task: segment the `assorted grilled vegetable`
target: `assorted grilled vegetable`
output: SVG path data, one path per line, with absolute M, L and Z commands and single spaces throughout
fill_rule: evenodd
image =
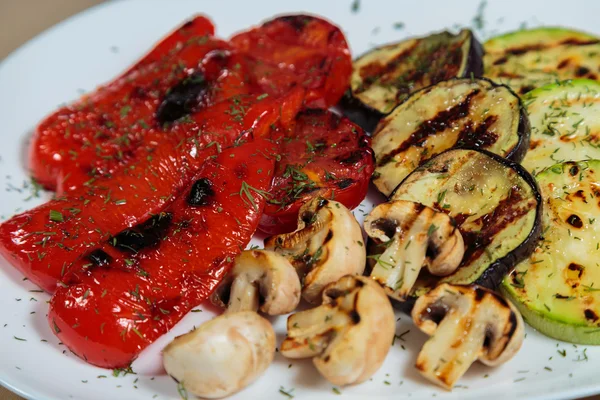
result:
M 523 97 L 531 123 L 531 140 L 528 152 L 522 163 L 524 167 L 534 175 L 555 164 L 567 161 L 577 161 L 595 159 L 600 159 L 600 83 L 596 81 L 578 79 L 555 83 L 541 87 L 528 93 Z
M 379 122 L 373 134 L 372 146 L 376 156 L 376 165 L 373 182 L 382 193 L 387 195 L 411 172 L 425 161 L 449 148 L 462 147 L 485 149 L 517 162 L 521 161 L 529 145 L 529 122 L 519 99 L 508 87 L 495 84 L 488 80 L 468 78 L 444 81 L 414 93 Z
M 345 275 L 359 275 L 363 273 L 366 261 L 366 251 L 362 243 L 362 234 L 360 226 L 349 209 L 338 202 L 321 198 L 316 198 L 304 204 L 299 212 L 297 229 L 291 233 L 276 235 L 265 239 L 265 248 L 272 250 L 290 259 L 302 279 L 302 296 L 308 303 L 318 303 L 321 299 L 321 295 L 325 286 Z
M 365 218 L 364 227 L 368 236 L 385 248 L 383 254 L 375 255 L 370 277 L 381 284 L 389 296 L 401 301 L 406 301 L 423 267 L 430 273 L 436 276 L 447 276 L 454 272 L 460 264 L 464 255 L 464 241 L 455 221 L 445 213 L 436 211 L 419 203 L 401 200 L 395 200 L 378 206 Z
M 411 294 L 418 296 L 428 291 L 440 282 L 463 285 L 474 283 L 490 288 L 496 288 L 508 272 L 520 261 L 529 256 L 535 247 L 541 233 L 541 223 L 542 201 L 535 181 L 521 166 L 491 153 L 473 150 L 459 149 L 444 152 L 417 169 L 406 178 L 391 195 L 390 200 L 404 200 L 422 204 L 451 217 L 461 233 L 465 248 L 462 261 L 456 271 L 440 279 L 424 276 L 414 286 Z M 432 224 L 428 227 L 431 235 L 435 235 L 438 228 L 448 231 L 448 227 Z M 397 230 L 410 228 L 398 225 Z M 371 262 L 376 263 L 378 259 L 374 257 Z
M 506 84 L 519 94 L 524 94 L 536 88 L 561 80 L 580 78 L 585 78 L 596 80 L 600 77 L 600 38 L 586 33 L 562 28 L 550 27 L 542 27 L 528 30 L 522 30 L 498 36 L 488 40 L 484 45 L 485 53 L 484 60 L 485 76 L 497 82 Z
M 241 253 L 236 259 L 229 275 L 229 280 L 218 289 L 221 295 L 229 298 L 225 314 L 203 324 L 195 330 L 174 339 L 163 351 L 163 364 L 168 374 L 178 382 L 185 382 L 186 390 L 199 397 L 208 398 L 221 398 L 232 394 L 242 389 L 260 376 L 272 362 L 275 352 L 275 333 L 269 321 L 255 313 L 259 310 L 268 315 L 280 315 L 294 311 L 300 300 L 300 283 L 297 273 L 287 259 L 273 252 L 258 250 L 249 250 Z
M 107 368 L 123 368 L 131 364 L 141 351 L 169 330 L 193 308 L 208 298 L 230 268 L 236 257 L 248 243 L 257 228 L 266 199 L 264 195 L 271 183 L 274 160 L 264 155 L 273 152 L 273 145 L 269 142 L 255 140 L 244 145 L 224 150 L 217 158 L 207 161 L 194 180 L 198 182 L 209 183 L 210 190 L 205 190 L 201 204 L 189 201 L 191 193 L 197 190 L 196 185 L 180 194 L 166 211 L 172 214 L 170 223 L 158 244 L 135 251 L 113 246 L 111 241 L 94 249 L 95 254 L 105 254 L 104 262 L 98 263 L 92 258 L 84 257 L 74 264 L 61 280 L 61 284 L 51 298 L 48 319 L 53 331 L 65 346 L 91 364 Z M 253 303 L 249 300 L 240 299 L 244 303 Z M 238 286 L 245 282 L 238 278 Z
M 430 336 L 416 359 L 416 369 L 427 379 L 450 390 L 476 360 L 493 367 L 510 359 L 519 349 L 525 336 L 520 311 L 531 325 L 551 337 L 577 343 L 600 344 L 600 307 L 595 293 L 600 289 L 600 274 L 595 272 L 598 242 L 600 146 L 598 142 L 600 85 L 600 39 L 587 34 L 560 28 L 541 28 L 502 35 L 485 42 L 486 55 L 470 29 L 410 39 L 371 50 L 353 62 L 341 29 L 316 16 L 280 16 L 224 41 L 214 37 L 214 25 L 200 16 L 176 29 L 120 77 L 44 119 L 36 130 L 31 148 L 32 174 L 44 186 L 58 191 L 58 198 L 0 224 L 0 253 L 52 296 L 47 319 L 54 332 L 70 350 L 94 366 L 126 368 L 148 346 L 208 297 L 226 313 L 173 340 L 163 351 L 164 370 L 193 395 L 217 399 L 238 392 L 262 375 L 274 359 L 276 335 L 269 321 L 258 314 L 281 315 L 295 311 L 301 299 L 318 306 L 290 315 L 280 351 L 287 358 L 310 358 L 321 375 L 335 385 L 357 384 L 370 378 L 380 368 L 395 338 L 395 318 L 390 298 L 410 312 L 417 327 Z M 351 210 L 365 198 L 370 178 L 389 201 L 375 206 L 363 222 L 369 245 Z M 258 227 L 269 235 L 263 249 L 243 250 Z M 345 93 L 341 105 L 348 119 L 328 110 Z M 494 291 L 499 285 L 516 306 Z M 363 130 L 373 130 L 372 143 Z
M 350 88 L 344 97 L 342 103 L 344 114 L 370 132 L 381 118 L 389 113 L 412 93 L 433 84 L 453 78 L 470 77 L 480 77 L 483 73 L 483 66 L 482 62 L 483 50 L 481 45 L 470 30 L 464 29 L 455 35 L 447 31 L 418 38 L 413 38 L 374 49 L 356 59 L 353 66 Z
M 322 376 L 335 385 L 357 384 L 366 381 L 379 369 L 391 347 L 395 332 L 395 316 L 389 300 L 379 285 L 366 277 L 347 275 L 325 287 L 322 294 L 322 305 L 312 309 L 299 312 L 290 316 L 287 321 L 287 336 L 281 345 L 280 352 L 286 357 L 295 359 L 312 357 L 313 363 Z
M 273 187 L 261 220 L 260 228 L 264 233 L 273 234 L 287 233 L 295 229 L 300 207 L 311 199 L 318 197 L 328 198 L 339 202 L 351 209 L 357 207 L 366 195 L 374 166 L 374 158 L 370 143 L 370 138 L 357 126 L 347 119 L 327 110 L 310 109 L 300 112 L 290 128 L 274 132 L 270 139 L 279 144 L 279 159 L 276 166 Z
M 444 283 L 418 299 L 412 311 L 412 319 L 420 330 L 431 336 L 424 345 L 419 354 L 416 363 L 417 370 L 427 379 L 450 390 L 476 359 L 488 366 L 497 366 L 507 361 L 517 353 L 523 343 L 524 335 L 524 324 L 521 316 L 515 307 L 499 295 L 484 288 L 475 285 L 465 286 L 451 285 Z
M 600 344 L 600 274 L 598 270 L 598 261 L 600 237 L 600 186 L 600 160 L 559 163 L 548 168 L 537 176 L 544 200 L 543 237 L 535 251 L 529 258 L 517 265 L 515 271 L 503 281 L 502 289 L 515 303 L 529 324 L 548 336 L 570 342 L 585 344 Z

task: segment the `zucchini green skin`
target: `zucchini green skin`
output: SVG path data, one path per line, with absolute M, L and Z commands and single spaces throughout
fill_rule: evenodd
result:
M 425 293 L 438 283 L 443 282 L 454 284 L 477 284 L 492 289 L 496 289 L 508 273 L 513 269 L 516 264 L 525 259 L 532 253 L 538 242 L 542 232 L 541 217 L 543 208 L 542 199 L 535 179 L 523 168 L 519 164 L 487 151 L 462 149 L 453 149 L 442 153 L 414 171 L 402 182 L 390 196 L 390 200 L 401 199 L 415 201 L 434 208 L 439 211 L 443 211 L 455 218 L 465 241 L 465 254 L 474 249 L 479 245 L 471 240 L 474 236 L 473 231 L 465 230 L 467 219 L 460 221 L 460 215 L 456 215 L 452 209 L 452 202 L 448 200 L 450 204 L 449 210 L 445 208 L 437 202 L 440 196 L 436 196 L 431 193 L 420 198 L 421 194 L 416 191 L 413 187 L 407 186 L 417 175 L 417 182 L 421 180 L 435 182 L 438 178 L 437 174 L 444 174 L 445 170 L 441 169 L 450 162 L 478 157 L 490 163 L 494 163 L 506 170 L 507 177 L 510 169 L 514 179 L 506 184 L 524 184 L 523 193 L 528 193 L 532 204 L 529 210 L 533 212 L 533 217 L 529 218 L 529 211 L 523 218 L 523 234 L 517 238 L 518 242 L 513 248 L 501 250 L 506 254 L 500 254 L 487 265 L 483 264 L 476 267 L 472 274 L 459 272 L 464 268 L 468 268 L 473 264 L 465 265 L 466 255 L 462 265 L 454 274 L 443 278 L 429 277 L 420 278 L 414 288 L 413 295 L 417 297 Z M 494 219 L 501 218 L 494 213 L 499 208 L 493 208 L 493 212 L 486 214 L 491 216 L 487 223 L 494 224 Z M 411 309 L 411 300 L 400 307 L 405 310 Z M 485 178 L 494 174 L 487 170 L 480 176 Z M 377 244 L 370 243 L 371 249 Z
M 529 148 L 530 126 L 527 114 L 519 97 L 508 86 L 496 84 L 488 79 L 480 78 L 453 78 L 430 86 L 412 94 L 379 122 L 373 134 L 372 145 L 376 158 L 376 167 L 372 182 L 384 195 L 388 195 L 409 173 L 428 159 L 450 148 L 474 148 L 487 150 L 514 161 L 520 162 Z
M 402 103 L 411 93 L 441 81 L 457 77 L 480 77 L 483 73 L 483 47 L 470 30 L 464 29 L 457 36 L 445 31 L 424 37 L 407 39 L 403 41 L 382 46 L 371 50 L 358 57 L 353 63 L 353 72 L 350 86 L 340 103 L 343 113 L 350 119 L 369 132 L 373 131 L 380 119 L 391 112 L 397 105 Z M 368 82 L 369 87 L 379 92 L 377 96 L 369 93 L 363 93 L 364 82 Z M 432 63 L 432 51 L 437 52 L 434 58 L 439 65 Z M 399 52 L 393 57 L 389 56 L 396 48 Z M 378 57 L 385 57 L 384 61 L 377 61 Z
M 599 79 L 600 55 L 600 38 L 586 33 L 557 27 L 543 27 L 527 30 L 523 30 L 509 33 L 495 37 L 484 43 L 485 54 L 484 59 L 485 70 L 484 75 L 494 80 L 511 86 L 517 93 L 522 94 L 541 86 L 560 80 L 580 78 Z
M 600 97 L 600 82 L 586 79 L 576 79 L 550 84 L 539 88 L 527 93 L 523 98 L 523 102 L 527 110 L 531 126 L 531 137 L 529 150 L 522 162 L 523 166 L 534 175 L 546 168 L 555 164 L 567 161 L 577 161 L 589 159 L 600 159 Z
M 596 223 L 596 216 L 600 216 L 599 192 L 597 187 L 600 180 L 600 160 L 559 163 L 537 175 L 546 207 L 542 223 L 544 232 L 544 238 L 531 256 L 518 265 L 513 273 L 503 281 L 501 289 L 514 303 L 531 326 L 548 336 L 561 340 L 582 344 L 600 344 L 600 275 L 597 259 L 600 254 L 600 217 Z

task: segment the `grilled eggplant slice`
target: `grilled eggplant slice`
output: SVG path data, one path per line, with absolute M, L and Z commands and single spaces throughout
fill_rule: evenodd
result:
M 519 94 L 523 94 L 535 88 L 561 80 L 579 78 L 598 79 L 600 72 L 600 38 L 581 32 L 562 28 L 548 27 L 544 27 L 528 30 L 522 30 L 495 37 L 489 40 L 484 44 L 485 54 L 484 59 L 485 71 L 484 75 L 498 82 L 507 84 Z
M 342 100 L 342 108 L 348 117 L 368 131 L 372 131 L 381 117 L 389 113 L 413 92 L 441 81 L 457 77 L 481 76 L 483 72 L 483 48 L 469 29 L 459 31 L 457 35 L 447 32 L 436 33 L 425 37 L 413 38 L 374 49 L 354 60 L 350 88 Z
M 513 273 L 504 280 L 501 288 L 513 301 L 529 324 L 544 334 L 557 339 L 576 343 L 600 345 L 600 270 L 597 265 L 600 254 L 600 205 L 598 201 L 600 197 L 600 160 L 559 163 L 537 175 L 544 202 L 542 225 L 544 230 L 543 239 L 530 257 L 518 265 Z
M 463 78 L 444 81 L 416 92 L 380 121 L 373 135 L 372 146 L 376 156 L 376 166 L 373 182 L 380 191 L 387 195 L 412 171 L 428 159 L 450 148 L 461 147 L 484 149 L 517 162 L 521 161 L 529 145 L 529 121 L 518 96 L 506 86 L 496 84 L 488 80 Z
M 528 93 L 522 98 L 528 112 L 531 125 L 531 135 L 530 148 L 521 164 L 534 175 L 544 169 L 557 163 L 568 161 L 578 161 L 592 159 L 600 159 L 600 82 L 583 79 L 579 80 L 564 81 L 544 86 Z
M 411 296 L 418 296 L 426 292 L 439 283 L 465 285 L 473 283 L 493 289 L 497 287 L 505 276 L 516 264 L 529 256 L 534 249 L 540 236 L 542 203 L 535 179 L 519 165 L 489 152 L 469 149 L 452 149 L 440 154 L 412 172 L 398 187 L 391 196 L 389 200 L 406 200 L 416 202 L 446 213 L 453 218 L 461 233 L 464 243 L 464 257 L 456 272 L 442 278 L 429 276 L 422 273 L 414 287 Z M 437 227 L 433 226 L 429 228 L 434 233 Z

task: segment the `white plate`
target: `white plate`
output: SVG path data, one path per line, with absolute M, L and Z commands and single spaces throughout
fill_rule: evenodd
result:
M 63 102 L 75 99 L 82 90 L 89 90 L 116 75 L 143 53 L 164 34 L 195 13 L 205 13 L 215 22 L 219 35 L 225 37 L 279 13 L 304 11 L 326 16 L 344 29 L 355 56 L 378 44 L 449 27 L 473 26 L 479 0 L 465 1 L 452 5 L 447 1 L 422 0 L 418 2 L 363 1 L 357 13 L 351 12 L 351 1 L 304 0 L 300 2 L 268 1 L 186 1 L 130 0 L 103 4 L 61 23 L 33 40 L 8 57 L 0 66 L 0 188 L 4 188 L 0 202 L 1 219 L 43 202 L 49 194 L 26 201 L 30 194 L 25 166 L 26 141 L 37 122 Z M 335 394 L 331 386 L 315 372 L 310 361 L 289 361 L 278 355 L 266 374 L 248 389 L 237 395 L 236 399 L 287 399 L 279 390 L 291 391 L 296 399 L 381 398 L 503 399 L 508 398 L 553 399 L 578 397 L 600 392 L 597 372 L 600 367 L 600 348 L 587 348 L 587 361 L 576 361 L 584 358 L 584 347 L 550 340 L 530 329 L 521 352 L 510 362 L 496 370 L 476 364 L 451 394 L 424 382 L 412 367 L 425 336 L 413 328 L 407 316 L 398 314 L 397 334 L 409 331 L 396 341 L 384 365 L 370 382 L 354 387 L 341 389 L 342 396 Z M 167 335 L 148 348 L 132 367 L 138 374 L 115 378 L 107 371 L 86 364 L 60 345 L 46 323 L 47 295 L 31 291 L 36 289 L 0 258 L 0 383 L 28 398 L 40 400 L 53 399 L 178 399 L 176 384 L 166 377 L 160 366 L 160 349 L 173 338 L 213 316 L 213 311 L 190 314 Z M 484 12 L 484 32 L 478 31 L 480 38 L 496 33 L 515 29 L 525 23 L 530 27 L 541 24 L 570 26 L 600 34 L 597 24 L 600 1 L 539 1 L 490 1 Z M 378 198 L 371 193 L 356 215 L 361 217 Z M 275 321 L 280 340 L 285 332 L 285 317 Z M 396 22 L 404 23 L 404 29 L 393 28 Z M 564 348 L 566 357 L 559 354 Z

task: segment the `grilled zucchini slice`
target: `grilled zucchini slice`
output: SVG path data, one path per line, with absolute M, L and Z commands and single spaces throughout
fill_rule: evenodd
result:
M 518 96 L 506 86 L 496 84 L 488 80 L 463 78 L 443 81 L 414 93 L 391 113 L 380 121 L 373 135 L 372 146 L 376 156 L 376 167 L 372 182 L 386 196 L 412 171 L 428 159 L 450 148 L 459 147 L 477 148 L 487 150 L 517 162 L 521 161 L 529 145 L 529 121 Z
M 379 119 L 390 112 L 413 92 L 441 81 L 457 77 L 481 76 L 483 72 L 483 48 L 469 29 L 463 29 L 455 35 L 446 31 L 419 38 L 413 38 L 374 49 L 356 59 L 353 64 L 353 71 L 351 79 L 351 87 L 342 100 L 343 111 L 348 117 L 368 131 L 372 131 Z
M 534 178 L 519 165 L 489 152 L 466 149 L 453 149 L 440 154 L 412 172 L 398 187 L 391 196 L 389 200 L 405 200 L 420 203 L 446 213 L 454 219 L 462 235 L 465 246 L 465 253 L 459 268 L 452 274 L 442 278 L 430 276 L 422 273 L 413 289 L 412 296 L 418 296 L 426 292 L 439 283 L 448 283 L 462 285 L 475 283 L 490 288 L 496 288 L 517 263 L 528 257 L 534 249 L 540 236 L 542 201 Z
M 535 174 L 552 165 L 567 161 L 579 161 L 589 159 L 600 159 L 600 82 L 582 79 L 561 82 L 544 86 L 528 93 L 524 96 L 523 101 L 527 109 L 531 126 L 530 148 L 521 164 L 531 173 Z
M 597 79 L 600 75 L 600 38 L 589 34 L 568 29 L 553 27 L 543 27 L 534 29 L 517 31 L 492 38 L 484 44 L 485 54 L 484 59 L 485 71 L 484 75 L 495 81 L 509 85 L 517 94 L 523 94 L 535 88 L 561 80 L 579 78 Z
M 557 339 L 582 344 L 600 344 L 600 238 L 600 160 L 559 163 L 540 173 L 537 178 L 541 190 L 545 208 L 542 221 L 543 237 L 535 251 L 529 258 L 518 265 L 513 273 L 503 281 L 502 290 L 508 295 L 530 325 L 544 334 Z

